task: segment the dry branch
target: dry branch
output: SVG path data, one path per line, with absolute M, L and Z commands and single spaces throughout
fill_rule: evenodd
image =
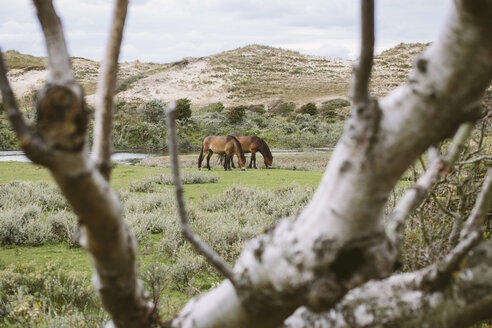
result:
M 119 53 L 123 35 L 123 31 L 128 5 L 128 0 L 118 0 L 115 5 L 108 44 L 106 52 L 106 56 L 102 64 L 96 93 L 96 98 L 94 136 L 93 154 L 96 164 L 99 168 L 108 181 L 109 180 L 111 165 L 110 161 L 112 148 L 111 134 L 112 128 L 113 102 L 117 73 Z
M 177 204 L 178 216 L 180 220 L 180 225 L 183 236 L 194 246 L 198 253 L 202 254 L 213 266 L 235 285 L 236 283 L 236 279 L 229 265 L 212 249 L 193 232 L 189 224 L 183 193 L 182 181 L 180 175 L 179 169 L 178 146 L 176 132 L 176 106 L 173 102 L 166 110 L 166 121 L 168 129 L 168 136 L 172 170 L 173 176 L 173 182 L 175 189 Z

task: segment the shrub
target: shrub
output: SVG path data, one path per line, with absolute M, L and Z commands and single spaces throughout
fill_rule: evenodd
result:
M 47 226 L 40 221 L 42 211 L 40 207 L 35 205 L 30 205 L 22 208 L 20 207 L 0 211 L 0 245 L 20 245 L 37 246 L 43 244 L 48 239 L 49 235 Z
M 18 263 L 11 265 L 0 271 L 0 303 L 2 323 L 15 327 L 78 327 L 87 326 L 87 319 L 95 320 L 99 315 L 101 323 L 108 317 L 100 311 L 100 302 L 90 283 L 90 279 L 79 273 L 63 271 L 60 267 L 60 262 L 49 262 L 39 266 L 34 263 Z M 95 326 L 99 326 L 95 321 Z
M 229 109 L 226 113 L 226 116 L 230 124 L 237 124 L 242 122 L 245 116 L 245 111 L 247 108 L 247 106 L 241 105 L 242 106 L 238 106 L 230 108 Z
M 214 183 L 218 182 L 219 178 L 218 174 L 209 174 L 204 172 L 188 171 L 184 171 L 181 176 L 181 180 L 182 184 L 197 184 L 210 183 Z M 151 178 L 155 183 L 166 185 L 173 185 L 173 180 L 171 175 L 161 174 L 161 175 Z
M 301 132 L 306 132 L 317 133 L 319 130 L 321 123 L 318 118 L 314 119 L 310 116 L 311 115 L 306 113 L 304 114 L 300 114 L 296 116 L 293 120 L 293 121 L 298 128 Z
M 144 122 L 155 123 L 159 123 L 164 122 L 165 118 L 165 116 L 164 112 L 166 104 L 162 101 L 157 99 L 154 99 L 147 102 L 142 106 L 141 111 L 143 118 Z
M 76 216 L 72 213 L 67 211 L 59 211 L 53 215 L 48 217 L 47 222 L 49 226 L 51 236 L 54 242 L 65 242 L 71 247 L 80 247 L 78 240 L 79 235 Z
M 248 107 L 248 111 L 259 114 L 264 114 L 266 113 L 265 106 L 263 104 L 259 104 L 257 105 L 251 105 Z
M 293 102 L 289 102 L 277 101 L 277 102 L 270 106 L 268 112 L 274 115 L 288 116 L 289 115 L 294 112 L 296 108 L 296 104 Z
M 187 98 L 181 98 L 183 99 L 178 99 L 176 103 L 176 119 L 179 120 L 185 121 L 189 119 L 190 118 L 192 113 L 191 108 L 191 101 Z
M 207 106 L 203 109 L 203 110 L 207 112 L 217 112 L 219 113 L 223 111 L 225 107 L 224 106 L 222 102 L 219 102 L 211 104 Z
M 337 99 L 333 99 L 323 102 L 321 107 L 320 110 L 320 115 L 328 119 L 334 119 L 339 117 L 338 113 L 335 111 L 338 109 L 349 106 L 352 104 L 347 100 L 340 98 L 335 98 Z
M 138 181 L 132 181 L 129 185 L 129 190 L 132 192 L 141 192 L 152 193 L 156 191 L 156 187 L 154 181 L 150 179 L 144 179 L 146 180 Z
M 298 111 L 299 113 L 304 114 L 308 114 L 312 116 L 314 116 L 318 114 L 318 110 L 316 104 L 311 102 L 300 107 L 300 108 Z

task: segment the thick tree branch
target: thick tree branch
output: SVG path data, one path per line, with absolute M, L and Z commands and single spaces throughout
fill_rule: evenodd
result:
M 301 308 L 290 318 L 286 321 L 285 328 L 384 328 L 399 327 L 448 328 L 467 327 L 473 324 L 492 317 L 492 241 L 486 241 L 471 251 L 459 270 L 454 272 L 452 279 L 443 289 L 429 292 L 421 283 L 424 276 L 428 274 L 429 268 L 414 272 L 395 275 L 384 280 L 376 281 L 371 281 L 358 288 L 351 290 L 333 310 L 318 314 L 313 313 L 305 308 Z
M 212 265 L 235 285 L 236 283 L 236 279 L 232 270 L 214 250 L 197 236 L 192 230 L 189 224 L 183 193 L 183 189 L 179 169 L 178 148 L 177 143 L 176 126 L 175 122 L 176 116 L 176 106 L 174 102 L 166 109 L 166 121 L 168 129 L 168 136 L 172 170 L 173 174 L 173 182 L 176 194 L 178 215 L 183 236 L 194 246 L 198 253 L 202 254 Z
M 37 14 L 45 37 L 48 54 L 48 61 L 49 75 L 47 81 L 51 83 L 63 84 L 68 82 L 72 83 L 75 79 L 73 74 L 62 28 L 61 22 L 55 11 L 51 0 L 33 0 L 37 10 Z
M 112 129 L 113 101 L 115 87 L 117 74 L 118 62 L 128 4 L 128 0 L 118 0 L 115 5 L 108 44 L 106 51 L 106 56 L 102 64 L 97 87 L 96 98 L 94 136 L 93 154 L 96 164 L 105 178 L 109 180 L 111 168 L 111 153 L 112 149 L 111 134 Z
M 488 10 L 471 11 L 462 7 L 462 1 L 457 1 L 439 39 L 430 46 L 418 63 L 410 82 L 400 87 L 379 102 L 379 111 L 361 111 L 359 118 L 348 120 L 345 133 L 335 149 L 319 186 L 311 201 L 297 218 L 282 220 L 269 233 L 246 244 L 234 269 L 239 287 L 235 288 L 228 282 L 190 302 L 173 323 L 176 327 L 251 327 L 264 327 L 277 325 L 296 308 L 303 305 L 318 311 L 329 308 L 341 299 L 347 291 L 372 278 L 381 278 L 390 274 L 396 259 L 396 251 L 385 238 L 382 221 L 386 200 L 403 172 L 431 145 L 452 135 L 463 122 L 477 119 L 479 111 L 477 104 L 492 79 L 492 44 L 490 40 L 492 24 L 485 24 L 492 15 L 492 0 Z M 370 126 L 372 131 L 364 133 Z M 376 118 L 374 112 L 381 113 Z M 370 119 L 364 120 L 367 113 Z

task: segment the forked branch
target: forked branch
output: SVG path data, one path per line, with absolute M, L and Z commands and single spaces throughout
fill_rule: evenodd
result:
M 183 189 L 179 170 L 178 151 L 175 118 L 176 120 L 176 106 L 173 102 L 166 110 L 166 122 L 168 129 L 168 136 L 172 170 L 173 178 L 173 183 L 175 187 L 178 214 L 180 221 L 181 230 L 185 238 L 194 246 L 196 250 L 206 258 L 212 265 L 235 285 L 236 285 L 236 278 L 230 266 L 212 249 L 193 232 L 188 221 L 188 216 L 183 195 Z
M 109 180 L 111 165 L 110 161 L 112 144 L 111 138 L 113 107 L 113 100 L 117 74 L 118 62 L 128 4 L 128 0 L 118 0 L 115 6 L 113 16 L 110 34 L 105 58 L 102 64 L 97 87 L 96 96 L 94 138 L 93 155 L 99 169 L 105 178 Z

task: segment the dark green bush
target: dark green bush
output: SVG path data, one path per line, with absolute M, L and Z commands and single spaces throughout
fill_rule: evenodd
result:
M 243 120 L 245 116 L 245 111 L 247 108 L 247 106 L 241 105 L 242 106 L 238 106 L 230 108 L 229 108 L 227 112 L 226 111 L 226 116 L 228 120 L 231 124 L 237 124 L 243 121 Z
M 336 110 L 345 107 L 352 105 L 349 101 L 341 98 L 335 98 L 337 99 L 333 99 L 323 102 L 321 107 L 319 111 L 321 116 L 328 119 L 334 119 L 339 118 L 339 115 Z
M 165 118 L 165 116 L 164 112 L 166 104 L 162 101 L 157 99 L 154 99 L 147 102 L 142 106 L 141 111 L 143 118 L 144 122 L 155 123 L 160 123 L 164 122 Z
M 179 120 L 185 121 L 189 119 L 190 118 L 192 113 L 191 108 L 191 101 L 187 98 L 181 98 L 183 99 L 178 99 L 176 103 L 176 119 Z
M 304 114 L 308 114 L 312 116 L 316 116 L 318 114 L 318 110 L 316 104 L 311 102 L 301 106 L 301 107 L 298 111 L 299 113 Z

